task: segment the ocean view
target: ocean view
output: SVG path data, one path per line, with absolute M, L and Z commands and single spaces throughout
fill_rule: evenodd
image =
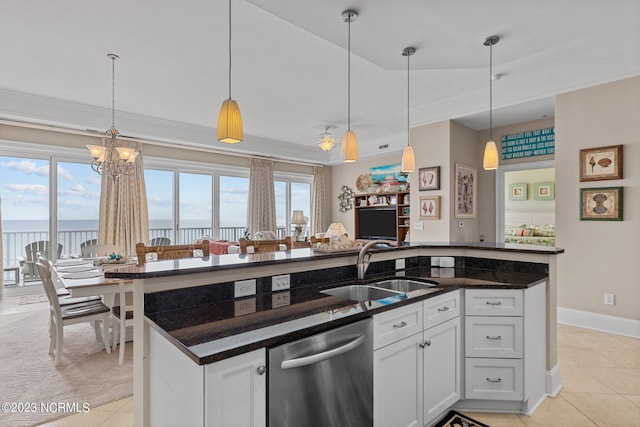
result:
M 3 220 L 2 225 L 2 229 L 4 233 L 13 232 L 48 232 L 48 220 Z M 60 220 L 58 223 L 58 231 L 89 231 L 98 229 L 98 221 L 85 219 L 83 220 Z M 183 228 L 192 228 L 211 227 L 205 221 L 199 220 L 185 220 L 181 222 Z M 171 220 L 150 220 L 149 229 L 162 229 L 171 228 Z

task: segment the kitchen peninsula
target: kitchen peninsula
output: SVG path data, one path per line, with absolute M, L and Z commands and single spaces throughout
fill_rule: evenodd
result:
M 410 246 L 374 251 L 367 278 L 399 275 L 437 281 L 439 285 L 434 291 L 392 304 L 381 304 L 366 311 L 352 302 L 329 296 L 319 296 L 317 290 L 355 282 L 357 252 L 321 253 L 308 248 L 248 255 L 228 255 L 154 262 L 141 266 L 132 266 L 105 273 L 106 277 L 134 281 L 134 312 L 146 315 L 135 315 L 134 338 L 134 422 L 136 426 L 149 425 L 149 366 L 154 356 L 150 349 L 150 335 L 155 334 L 180 352 L 194 367 L 211 366 L 219 362 L 350 323 L 362 318 L 380 315 L 460 290 L 522 290 L 526 293 L 532 290 L 541 295 L 539 312 L 546 316 L 546 329 L 541 328 L 541 337 L 546 337 L 546 350 L 542 355 L 543 392 L 554 397 L 561 387 L 556 352 L 556 281 L 557 255 L 563 253 L 563 249 L 526 247 L 519 245 L 483 243 L 468 243 L 422 244 L 414 243 Z M 256 296 L 233 299 L 234 282 L 256 279 Z M 291 286 L 286 292 L 271 292 L 271 277 L 289 274 Z M 455 261 L 455 268 L 431 267 L 436 257 L 452 257 Z M 476 397 L 478 402 L 487 402 L 492 398 Z M 474 362 L 473 354 L 467 354 L 467 362 Z M 473 312 L 469 312 L 467 320 L 473 320 Z M 536 409 L 530 405 L 525 411 Z

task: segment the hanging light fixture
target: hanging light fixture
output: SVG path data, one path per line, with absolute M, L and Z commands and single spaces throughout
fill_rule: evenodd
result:
M 217 133 L 217 141 L 233 144 L 243 141 L 243 130 L 242 119 L 239 107 L 236 101 L 231 98 L 231 81 L 232 57 L 231 52 L 232 48 L 231 39 L 231 0 L 229 0 L 229 21 L 228 25 L 229 33 L 229 46 L 228 50 L 229 56 L 229 66 L 228 81 L 229 98 L 223 101 L 218 118 Z
M 139 153 L 136 149 L 125 146 L 118 146 L 116 138 L 120 135 L 115 126 L 115 61 L 120 58 L 118 55 L 111 53 L 106 56 L 112 60 L 112 127 L 106 132 L 111 138 L 103 145 L 86 145 L 93 159 L 91 163 L 92 169 L 101 175 L 107 175 L 116 178 L 120 175 L 131 175 L 135 172 L 134 163 L 136 158 Z
M 358 160 L 358 146 L 355 134 L 350 127 L 350 83 L 351 69 L 350 65 L 351 45 L 351 33 L 350 29 L 351 23 L 357 19 L 358 15 L 356 11 L 352 10 L 345 10 L 341 15 L 344 21 L 348 23 L 348 128 L 341 142 L 342 154 L 343 163 L 344 162 L 350 163 Z
M 492 84 L 493 80 L 492 67 L 492 47 L 499 42 L 499 37 L 494 35 L 486 38 L 483 44 L 490 47 L 490 80 L 489 78 L 490 86 L 490 112 L 489 110 L 490 125 L 489 132 L 490 130 L 489 141 L 486 143 L 483 158 L 483 168 L 486 170 L 497 170 L 499 162 L 498 152 L 496 144 L 493 140 L 492 133 Z
M 409 61 L 410 56 L 414 54 L 416 50 L 414 47 L 407 47 L 402 51 L 402 55 L 407 57 L 407 145 L 404 149 L 402 159 L 401 171 L 407 173 L 413 172 L 415 169 L 415 157 L 413 148 L 410 144 L 410 123 L 409 119 L 410 109 L 410 83 L 409 74 L 410 70 Z
M 331 135 L 329 132 L 329 127 L 327 126 L 324 132 L 320 135 L 321 139 L 321 143 L 320 141 L 319 146 L 323 151 L 329 151 L 333 148 L 335 144 L 335 140 Z

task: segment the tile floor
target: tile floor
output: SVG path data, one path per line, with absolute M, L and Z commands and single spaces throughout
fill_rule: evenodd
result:
M 556 398 L 547 398 L 532 417 L 514 414 L 467 413 L 492 427 L 589 427 L 640 426 L 640 340 L 571 326 L 558 325 L 558 347 L 563 389 Z M 41 425 L 45 427 L 72 427 L 81 426 L 110 427 L 126 427 L 133 426 L 132 397 L 91 409 L 88 413 L 77 414 Z M 46 303 L 18 305 L 17 298 L 10 298 L 0 302 L 0 314 L 26 310 L 46 309 Z
M 467 413 L 472 417 L 493 427 L 607 427 L 640 425 L 640 340 L 570 326 L 558 325 L 559 360 L 564 388 L 556 398 L 548 398 L 531 417 L 514 414 Z M 89 413 L 70 416 L 44 425 L 48 427 L 70 427 L 90 425 L 104 427 L 117 426 L 121 427 L 132 426 L 132 397 L 93 409 Z

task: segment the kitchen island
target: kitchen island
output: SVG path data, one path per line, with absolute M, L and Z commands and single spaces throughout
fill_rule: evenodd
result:
M 320 253 L 307 248 L 288 251 L 248 255 L 231 255 L 213 256 L 207 259 L 186 259 L 148 263 L 142 267 L 132 266 L 107 273 L 108 277 L 134 280 L 134 311 L 146 316 L 135 316 L 134 337 L 134 425 L 148 425 L 148 388 L 149 328 L 153 328 L 197 364 L 206 364 L 249 352 L 254 348 L 270 346 L 354 321 L 359 318 L 399 307 L 408 301 L 377 307 L 369 313 L 357 308 L 347 309 L 353 303 L 326 296 L 318 297 L 318 289 L 354 281 L 357 252 Z M 431 278 L 441 283 L 437 291 L 416 297 L 415 302 L 463 287 L 522 288 L 544 281 L 546 285 L 546 393 L 554 396 L 561 388 L 557 363 L 555 323 L 556 256 L 564 251 L 557 249 L 479 243 L 475 244 L 420 244 L 373 252 L 370 277 L 398 274 L 421 278 Z M 256 279 L 257 296 L 233 299 L 233 282 Z M 289 274 L 292 288 L 286 293 L 271 292 L 269 284 L 272 276 L 279 276 Z M 456 267 L 452 269 L 431 269 L 431 257 L 454 257 Z M 405 267 L 396 269 L 396 260 L 404 260 Z M 311 324 L 305 324 L 301 319 L 313 318 Z M 282 328 L 265 333 L 265 328 Z

